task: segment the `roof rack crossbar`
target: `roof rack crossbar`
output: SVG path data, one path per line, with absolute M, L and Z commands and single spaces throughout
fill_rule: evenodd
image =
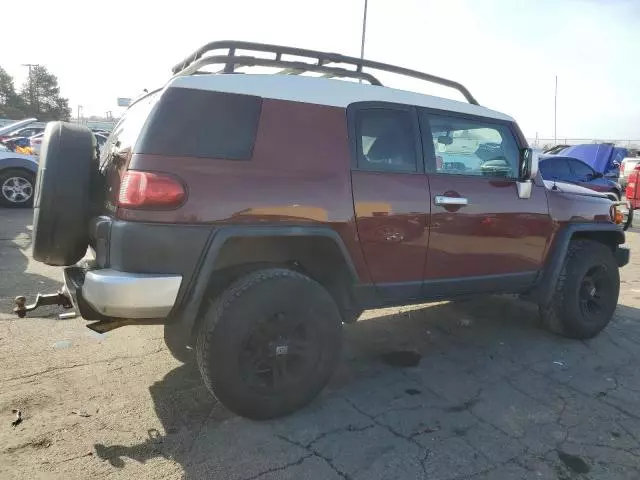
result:
M 373 85 L 382 86 L 382 84 L 377 78 L 370 74 L 365 72 L 357 72 L 352 70 L 336 67 L 320 66 L 303 62 L 286 61 L 247 56 L 232 56 L 225 55 L 221 56 L 204 57 L 192 63 L 185 69 L 177 73 L 180 75 L 189 75 L 198 73 L 201 68 L 207 65 L 218 64 L 225 64 L 224 73 L 234 73 L 236 67 L 243 66 L 255 66 L 285 68 L 284 74 L 292 74 L 291 71 L 297 71 L 296 75 L 303 72 L 314 72 L 330 74 L 335 77 L 362 79 Z
M 172 69 L 174 74 L 188 75 L 196 72 L 200 66 L 215 63 L 225 63 L 225 72 L 229 69 L 232 73 L 236 65 L 248 66 L 252 65 L 289 68 L 293 65 L 306 71 L 311 71 L 323 73 L 331 73 L 326 68 L 336 69 L 341 71 L 340 75 L 335 76 L 363 79 L 371 78 L 374 85 L 382 85 L 374 76 L 363 72 L 363 68 L 368 68 L 410 77 L 437 84 L 457 90 L 464 96 L 469 103 L 477 105 L 479 104 L 466 87 L 457 82 L 429 74 L 405 68 L 374 61 L 333 53 L 317 51 L 299 48 L 250 42 L 228 41 L 216 41 L 206 44 L 178 63 Z M 236 56 L 236 50 L 250 51 L 275 54 L 275 59 L 269 59 L 247 56 Z M 289 55 L 297 57 L 304 57 L 315 60 L 314 64 L 297 61 L 288 61 L 282 60 L 282 55 Z M 203 55 L 214 50 L 229 50 L 227 55 L 211 57 L 207 57 Z M 334 67 L 325 67 L 329 63 L 345 64 L 355 66 L 356 70 Z

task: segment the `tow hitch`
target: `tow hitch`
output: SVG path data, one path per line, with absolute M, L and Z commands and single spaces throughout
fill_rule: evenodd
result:
M 19 296 L 15 298 L 15 305 L 13 312 L 17 314 L 20 319 L 26 317 L 27 312 L 32 311 L 42 306 L 46 306 L 55 305 L 60 306 L 66 309 L 72 309 L 73 305 L 68 295 L 61 291 L 53 294 L 38 294 L 34 303 L 26 305 L 26 296 Z

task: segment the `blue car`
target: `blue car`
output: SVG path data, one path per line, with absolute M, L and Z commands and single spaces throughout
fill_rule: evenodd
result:
M 14 152 L 12 146 L 7 146 L 0 140 L 0 207 L 31 207 L 33 204 L 33 197 L 35 190 L 35 181 L 38 168 L 37 157 L 30 155 L 26 155 Z M 0 136 L 16 129 L 27 123 L 35 121 L 35 118 L 22 121 L 11 124 L 0 129 Z
M 614 201 L 619 201 L 622 195 L 622 189 L 619 183 L 604 176 L 603 173 L 597 171 L 585 162 L 572 157 L 560 155 L 554 155 L 550 156 L 543 156 L 539 162 L 539 170 L 544 180 L 555 180 L 575 184 L 603 193 L 608 196 Z

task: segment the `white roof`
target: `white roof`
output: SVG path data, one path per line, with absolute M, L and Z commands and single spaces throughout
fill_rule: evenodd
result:
M 306 76 L 267 74 L 200 74 L 187 76 L 177 76 L 171 79 L 167 86 L 175 87 L 254 95 L 262 97 L 346 108 L 351 103 L 366 101 L 381 101 L 418 106 L 488 117 L 502 120 L 513 121 L 512 117 L 480 106 L 439 97 L 385 87 L 340 80 Z

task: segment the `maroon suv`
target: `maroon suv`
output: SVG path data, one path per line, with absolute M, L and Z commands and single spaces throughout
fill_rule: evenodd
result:
M 268 418 L 289 413 L 310 401 L 325 385 L 339 360 L 342 323 L 354 322 L 364 309 L 445 299 L 472 294 L 512 293 L 539 304 L 542 317 L 552 331 L 574 338 L 591 338 L 606 326 L 615 311 L 619 290 L 619 268 L 630 260 L 615 204 L 598 193 L 557 182 L 549 189 L 537 173 L 537 161 L 512 117 L 481 107 L 461 84 L 419 72 L 330 53 L 239 42 L 213 42 L 178 63 L 168 84 L 134 102 L 112 133 L 98 160 L 89 130 L 65 123 L 48 124 L 42 149 L 34 212 L 33 257 L 50 265 L 64 266 L 65 288 L 58 294 L 39 299 L 75 307 L 93 330 L 106 331 L 127 324 L 164 323 L 166 340 L 175 356 L 186 359 L 193 350 L 206 385 L 221 402 L 238 414 L 253 418 Z M 383 87 L 374 74 L 376 70 L 409 76 L 455 88 L 467 99 L 466 103 Z M 244 74 L 253 66 L 278 69 L 277 74 Z M 22 316 L 33 307 L 20 300 L 15 310 Z

